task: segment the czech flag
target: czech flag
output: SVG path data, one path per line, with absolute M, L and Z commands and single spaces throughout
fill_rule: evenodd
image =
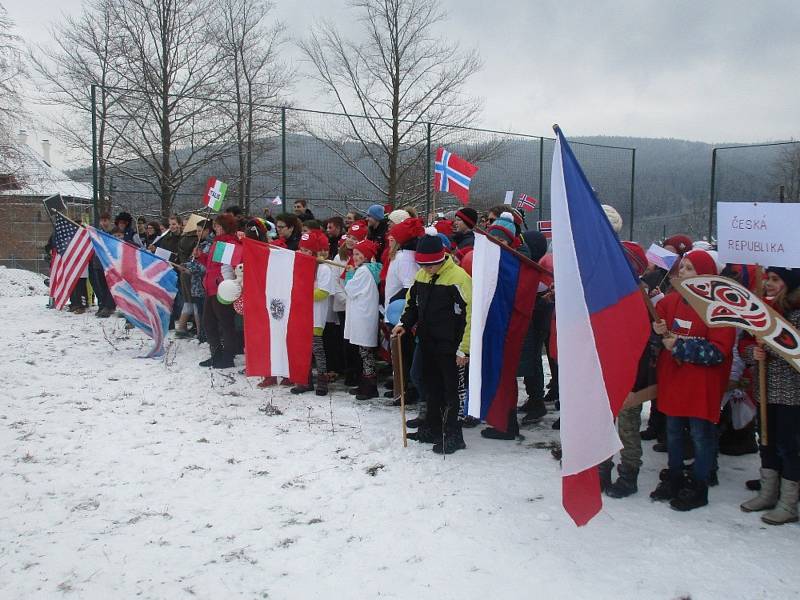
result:
M 602 508 L 597 465 L 617 452 L 622 447 L 613 421 L 634 383 L 639 362 L 650 333 L 649 317 L 637 280 L 625 256 L 622 246 L 560 129 L 555 125 L 556 140 L 551 173 L 552 231 L 556 301 L 555 305 L 560 379 L 562 466 L 562 500 L 564 507 L 577 525 L 584 525 Z
M 243 259 L 244 265 L 243 298 L 245 330 L 245 363 L 247 376 L 277 376 L 288 377 L 293 383 L 304 383 L 308 381 L 311 365 L 313 326 L 313 294 L 316 270 L 316 260 L 312 257 L 243 237 Z
M 479 234 L 475 236 L 472 273 L 472 300 L 470 349 L 468 414 L 486 421 L 489 425 L 502 431 L 507 431 L 509 413 L 517 405 L 517 385 L 516 376 L 523 341 L 531 322 L 541 271 L 537 264 L 504 247 L 500 243 L 485 235 Z

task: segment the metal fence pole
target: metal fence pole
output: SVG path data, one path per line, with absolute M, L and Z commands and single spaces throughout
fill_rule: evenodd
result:
M 286 143 L 286 107 L 282 107 L 281 110 L 281 190 L 283 206 L 283 212 L 287 212 L 287 166 Z
M 708 236 L 708 240 L 712 239 L 714 214 L 715 190 L 717 152 L 718 148 L 712 148 L 712 155 L 711 177 L 710 188 L 709 211 Z
M 629 238 L 632 242 L 634 239 L 634 213 L 635 191 L 635 177 L 636 155 L 636 151 L 635 147 L 632 151 L 631 176 L 630 189 L 630 211 L 629 218 L 630 222 L 629 231 Z
M 95 227 L 99 227 L 98 190 L 98 167 L 97 144 L 97 115 L 96 96 L 97 84 L 91 84 L 91 115 L 92 137 L 92 171 L 93 193 L 93 216 L 92 220 Z
M 432 191 L 431 186 L 431 129 L 432 127 L 429 121 L 426 125 L 426 139 L 427 143 L 426 154 L 426 201 L 425 222 L 427 223 L 429 219 L 431 207 L 431 195 Z
M 544 162 L 543 158 L 544 144 L 544 137 L 539 137 L 539 167 L 538 190 L 538 201 L 539 221 L 543 220 L 543 168 Z

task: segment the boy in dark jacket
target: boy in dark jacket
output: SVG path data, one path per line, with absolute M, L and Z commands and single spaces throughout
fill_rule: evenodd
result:
M 434 443 L 433 451 L 440 454 L 450 454 L 465 447 L 459 420 L 458 367 L 468 364 L 469 332 L 471 313 L 471 278 L 445 254 L 442 242 L 435 228 L 429 227 L 417 245 L 416 260 L 421 268 L 406 296 L 406 306 L 399 324 L 393 329 L 393 335 L 400 335 L 415 328 L 423 365 L 422 378 L 429 402 L 426 423 L 415 433 L 408 436 L 421 442 Z

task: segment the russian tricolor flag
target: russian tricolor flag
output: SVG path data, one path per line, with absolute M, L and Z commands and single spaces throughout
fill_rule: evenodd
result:
M 523 341 L 530 323 L 541 273 L 540 267 L 485 235 L 475 235 L 472 275 L 473 282 L 471 323 L 468 414 L 486 421 L 492 427 L 506 432 L 509 412 L 517 403 L 516 375 Z
M 634 383 L 639 362 L 649 336 L 650 328 L 648 313 L 635 276 L 626 258 L 622 247 L 591 187 L 560 129 L 555 125 L 556 140 L 551 173 L 551 196 L 557 332 L 560 381 L 563 505 L 578 526 L 584 525 L 602 508 L 597 465 L 617 452 L 622 447 L 613 421 Z

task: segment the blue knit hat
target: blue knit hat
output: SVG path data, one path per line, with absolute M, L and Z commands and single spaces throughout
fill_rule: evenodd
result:
M 378 221 L 383 220 L 385 215 L 384 207 L 375 203 L 374 205 L 371 205 L 367 211 L 367 216 L 371 217 Z
M 509 244 L 513 244 L 516 237 L 516 228 L 513 216 L 510 212 L 503 212 L 488 228 L 488 234 L 504 240 Z

